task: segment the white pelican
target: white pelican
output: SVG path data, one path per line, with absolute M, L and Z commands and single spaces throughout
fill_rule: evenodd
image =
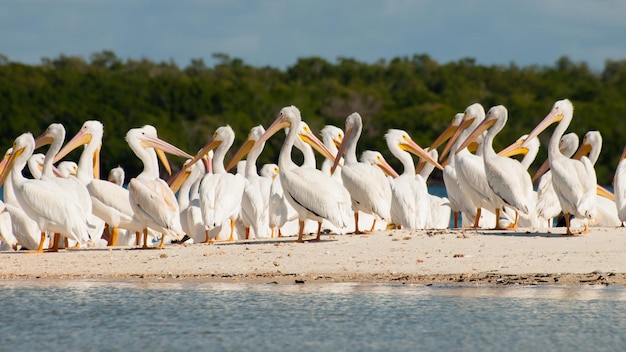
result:
M 278 165 L 270 163 L 276 167 L 270 173 L 275 174 L 272 178 L 269 195 L 268 213 L 269 217 L 269 224 L 271 232 L 272 239 L 277 231 L 277 237 L 282 237 L 286 231 L 288 236 L 298 233 L 299 229 L 298 213 L 285 197 L 280 178 L 280 173 Z M 308 125 L 302 120 L 297 128 L 299 138 L 295 139 L 294 146 L 303 153 L 303 161 L 301 167 L 305 167 L 316 168 L 315 154 L 311 145 L 315 145 L 316 138 L 312 133 Z M 318 226 L 313 227 L 313 222 L 309 221 L 305 221 L 305 233 L 319 230 Z M 284 130 L 288 133 L 289 127 Z M 330 172 L 330 164 L 328 174 Z
M 172 182 L 171 188 L 175 193 L 178 188 L 178 201 L 182 227 L 187 236 L 193 239 L 193 243 L 200 243 L 206 240 L 206 233 L 207 229 L 203 221 L 199 198 L 199 187 L 202 179 L 206 173 L 207 167 L 204 163 L 209 163 L 209 159 L 203 156 L 203 162 L 198 162 L 187 167 L 183 167 L 179 173 L 175 176 Z M 189 159 L 186 164 L 192 162 Z
M 259 125 L 252 128 L 247 138 L 239 149 L 232 158 L 231 163 L 238 161 L 247 154 L 245 165 L 244 175 L 246 179 L 246 185 L 243 193 L 241 205 L 241 212 L 243 224 L 245 228 L 245 234 L 246 241 L 250 236 L 250 227 L 253 230 L 256 238 L 264 238 L 270 236 L 269 215 L 269 201 L 272 179 L 259 176 L 256 166 L 256 161 L 264 147 L 260 147 L 253 151 L 249 152 L 254 144 L 266 130 L 260 125 Z M 229 163 L 227 170 L 233 166 Z
M 344 138 L 344 134 L 343 130 L 336 126 L 332 125 L 327 125 L 320 130 L 321 140 L 331 153 L 333 155 L 337 155 L 339 146 L 342 144 Z M 342 168 L 336 169 L 331 174 L 331 169 L 334 162 L 335 161 L 328 158 L 325 158 L 322 163 L 321 167 L 321 171 L 329 174 L 339 182 L 342 182 L 341 176 L 341 172 Z M 343 163 L 343 158 L 341 158 L 339 162 Z
M 444 229 L 449 227 L 451 213 L 452 211 L 449 199 L 446 197 L 440 197 L 429 193 L 428 195 L 431 206 L 430 207 L 431 212 L 429 220 L 427 223 L 426 227 L 432 229 Z M 420 158 L 420 161 L 416 169 L 420 176 L 427 182 L 431 174 L 435 167 L 435 165 Z M 438 160 L 438 154 L 437 149 L 432 149 L 427 151 L 431 158 L 434 160 Z
M 144 230 L 144 248 L 147 247 L 148 228 L 161 232 L 161 241 L 157 248 L 163 248 L 165 236 L 169 235 L 178 240 L 184 236 L 180 219 L 180 214 L 176 198 L 166 182 L 159 177 L 158 163 L 155 149 L 156 149 L 186 158 L 192 158 L 187 153 L 158 138 L 156 129 L 151 125 L 146 126 L 129 130 L 126 135 L 126 140 L 130 147 L 143 164 L 143 171 L 136 177 L 130 180 L 128 187 L 132 208 L 143 226 Z
M 0 178 L 0 185 L 4 183 L 10 172 L 15 196 L 19 205 L 26 214 L 37 223 L 42 232 L 37 252 L 42 253 L 45 240 L 45 231 L 59 233 L 63 236 L 74 240 L 85 245 L 89 239 L 85 219 L 81 216 L 82 210 L 80 204 L 73 198 L 67 197 L 64 190 L 55 183 L 49 180 L 37 180 L 24 178 L 22 171 L 34 150 L 35 141 L 31 133 L 25 133 L 16 138 L 13 144 L 13 152 Z
M 63 188 L 67 190 L 69 196 L 75 197 L 81 205 L 83 212 L 81 213 L 87 224 L 90 238 L 93 244 L 98 245 L 104 228 L 104 221 L 93 214 L 92 209 L 93 207 L 91 198 L 86 186 L 90 179 L 93 179 L 94 168 L 100 165 L 94 165 L 93 155 L 100 147 L 99 143 L 89 155 L 85 156 L 81 155 L 77 172 L 77 177 L 61 178 L 54 176 L 52 168 L 54 162 L 61 158 L 66 154 L 61 154 L 61 148 L 65 138 L 65 129 L 62 124 L 52 123 L 46 130 L 46 131 L 35 140 L 37 148 L 50 143 L 49 149 L 45 156 L 42 177 L 53 181 Z M 89 170 L 83 170 L 86 166 Z
M 589 226 L 612 227 L 620 226 L 621 222 L 618 213 L 614 195 L 603 187 L 597 184 L 596 191 L 596 217 L 589 222 Z M 595 165 L 599 157 L 602 147 L 602 137 L 600 131 L 588 131 L 583 138 L 580 147 L 571 158 L 579 160 L 586 154 L 592 165 Z
M 570 219 L 572 215 L 578 218 L 590 220 L 594 218 L 596 213 L 595 197 L 597 181 L 595 171 L 588 157 L 583 157 L 579 160 L 569 159 L 562 154 L 558 147 L 560 139 L 569 125 L 573 117 L 573 106 L 569 100 L 565 99 L 556 102 L 550 112 L 530 134 L 528 138 L 534 138 L 551 124 L 555 122 L 559 122 L 550 139 L 548 150 L 548 156 L 552 173 L 552 182 L 562 208 L 566 222 L 567 234 L 571 235 L 588 232 L 588 225 L 585 221 L 584 230 L 575 233 L 570 230 Z
M 467 107 L 464 113 L 464 117 L 455 134 L 450 140 L 446 148 L 451 145 L 456 147 L 456 151 L 450 155 L 450 159 L 454 159 L 453 163 L 455 168 L 458 183 L 461 189 L 461 193 L 464 198 L 461 202 L 463 206 L 472 206 L 475 211 L 470 212 L 468 217 L 473 217 L 475 220 L 473 227 L 476 228 L 480 227 L 480 220 L 484 215 L 484 210 L 488 210 L 488 213 L 493 214 L 489 209 L 496 209 L 500 201 L 487 182 L 485 171 L 484 163 L 482 159 L 482 148 L 479 148 L 477 156 L 473 154 L 466 148 L 459 148 L 461 144 L 469 135 L 484 119 L 485 115 L 484 109 L 481 104 L 476 103 Z M 495 216 L 495 222 L 494 227 L 498 227 L 499 221 Z M 479 146 L 482 142 L 482 135 L 479 140 Z M 488 219 L 492 219 L 489 214 Z M 445 156 L 445 148 L 443 153 Z
M 233 144 L 235 136 L 234 132 L 230 126 L 222 126 L 216 130 L 207 144 L 195 155 L 190 163 L 192 165 L 209 152 L 214 149 L 214 155 L 212 159 L 212 173 L 207 173 L 201 181 L 199 190 L 200 204 L 204 222 L 207 227 L 205 242 L 209 243 L 215 240 L 219 240 L 219 232 L 229 221 L 230 235 L 227 241 L 234 241 L 236 221 L 240 211 L 243 194 L 246 183 L 245 178 L 239 174 L 229 174 L 224 167 L 224 160 L 226 153 Z M 215 238 L 211 240 L 209 232 L 215 233 Z
M 455 158 L 450 157 L 443 170 L 443 179 L 454 220 L 453 225 L 455 228 L 459 228 L 459 212 L 464 214 L 462 219 L 466 224 L 475 223 L 476 208 L 467 196 L 461 190 L 456 173 Z M 464 113 L 457 113 L 451 123 L 431 145 L 429 149 L 434 150 L 446 140 L 450 139 L 458 129 L 464 117 Z M 446 153 L 448 149 L 453 157 L 454 156 L 458 146 L 463 142 L 460 140 L 450 149 L 445 147 Z M 442 152 L 442 157 L 445 157 Z
M 264 177 L 268 178 L 272 180 L 279 174 L 279 169 L 277 164 L 270 163 L 268 164 L 264 164 L 260 170 L 259 173 L 262 177 Z
M 500 209 L 506 205 L 516 210 L 516 215 L 511 227 L 517 227 L 518 217 L 518 211 L 530 219 L 535 218 L 535 197 L 531 178 L 526 169 L 518 160 L 503 156 L 497 155 L 493 148 L 493 141 L 495 137 L 504 127 L 508 119 L 508 110 L 502 105 L 491 107 L 484 120 L 476 127 L 459 148 L 463 149 L 487 131 L 481 146 L 487 184 L 496 196 L 495 211 L 496 219 L 500 219 Z
M 547 222 L 548 227 L 553 227 L 553 218 L 557 217 L 561 212 L 561 207 L 552 183 L 552 174 L 549 168 L 549 159 L 546 159 L 534 175 L 533 180 L 539 179 L 537 190 L 537 203 L 536 208 L 539 221 Z M 578 136 L 572 132 L 562 136 L 559 142 L 559 150 L 565 157 L 569 158 L 574 155 L 579 145 Z
M 352 209 L 354 213 L 355 228 L 354 233 L 359 234 L 364 232 L 360 230 L 358 225 L 359 217 L 359 211 L 372 215 L 387 222 L 391 221 L 391 207 L 392 195 L 390 185 L 385 175 L 381 169 L 370 165 L 366 163 L 358 162 L 356 154 L 357 141 L 360 137 L 363 125 L 361 116 L 355 112 L 348 116 L 346 120 L 345 137 L 339 148 L 335 161 L 331 169 L 331 175 L 338 165 L 341 156 L 344 156 L 344 165 L 342 169 L 341 176 L 344 186 L 350 194 L 352 202 Z
M 521 147 L 528 137 L 528 133 L 520 137 L 513 143 L 498 153 L 499 156 L 508 157 L 520 154 L 524 155 L 520 163 L 526 171 L 535 160 L 540 148 L 540 142 L 538 138 L 533 138 L 527 146 Z M 518 220 L 518 227 L 537 227 L 544 222 L 537 216 L 537 212 L 535 209 L 535 216 L 532 217 L 521 215 Z M 506 217 L 513 219 L 515 218 L 515 214 L 510 214 L 508 213 L 514 211 L 509 207 L 502 208 L 505 212 Z M 536 210 L 537 198 L 537 192 L 533 190 L 532 196 L 533 200 L 532 201 Z
M 363 163 L 380 168 L 385 175 L 390 186 L 394 179 L 398 177 L 399 175 L 387 162 L 381 153 L 377 151 L 367 150 L 364 150 L 361 155 L 360 162 Z M 366 216 L 359 216 L 359 226 L 363 225 L 365 226 L 371 223 L 370 232 L 377 230 L 386 230 L 388 223 L 383 221 L 377 221 L 375 217 L 368 217 L 368 214 L 363 214 Z
M 124 169 L 120 166 L 111 169 L 108 175 L 107 180 L 119 186 L 123 186 L 124 185 L 125 175 Z
M 306 167 L 299 167 L 291 160 L 291 152 L 298 135 L 298 129 L 290 128 L 281 149 L 278 162 L 280 178 L 285 195 L 290 203 L 298 212 L 300 228 L 298 238 L 299 243 L 303 241 L 304 229 L 304 220 L 310 219 L 320 222 L 325 218 L 339 228 L 345 228 L 350 221 L 351 205 L 350 195 L 346 189 L 320 170 Z M 274 122 L 254 145 L 252 150 L 257 148 L 271 136 L 284 127 L 295 127 L 302 121 L 299 109 L 294 106 L 283 107 Z M 328 150 L 321 142 L 318 148 Z M 320 239 L 321 234 L 318 230 L 316 241 Z
M 427 160 L 441 169 L 443 168 L 434 160 L 418 145 L 411 138 L 406 131 L 391 129 L 386 133 L 385 138 L 390 152 L 403 164 L 404 170 L 400 176 L 393 180 L 391 185 L 392 191 L 392 195 L 391 214 L 393 223 L 407 229 L 421 229 L 425 228 L 430 218 L 430 204 L 426 182 L 421 175 L 416 174 L 413 160 L 409 152 L 411 152 Z
M 616 169 L 614 179 L 614 186 L 615 200 L 619 218 L 621 222 L 621 226 L 624 227 L 624 223 L 626 220 L 626 147 L 625 147 L 620 157 L 619 162 Z
M 3 189 L 4 207 L 4 211 L 10 215 L 11 219 L 12 232 L 20 246 L 30 250 L 36 250 L 39 246 L 42 231 L 36 222 L 25 213 L 20 206 L 14 192 L 12 178 L 10 174 L 12 171 L 8 170 L 9 174 L 5 180 Z M 9 148 L 6 153 L 0 164 L 0 175 L 4 170 L 7 163 L 12 154 L 13 149 Z M 44 243 L 47 248 L 48 244 Z
M 139 245 L 139 237 L 145 226 L 136 216 L 132 206 L 128 190 L 117 184 L 105 180 L 101 180 L 95 175 L 99 174 L 98 156 L 104 130 L 101 122 L 95 120 L 85 121 L 81 128 L 76 134 L 59 152 L 55 158 L 56 161 L 62 158 L 73 150 L 81 146 L 85 146 L 78 163 L 77 178 L 86 185 L 92 204 L 92 213 L 110 227 L 111 233 L 108 242 L 108 246 L 117 246 L 119 233 L 119 227 L 135 233 L 136 244 Z

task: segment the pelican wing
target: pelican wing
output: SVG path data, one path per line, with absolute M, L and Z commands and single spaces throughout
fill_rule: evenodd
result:
M 457 169 L 457 175 L 460 181 L 461 187 L 464 192 L 472 192 L 477 199 L 472 200 L 476 202 L 480 200 L 481 204 L 474 204 L 478 207 L 488 207 L 499 202 L 498 200 L 494 199 L 495 194 L 487 182 L 484 166 L 482 158 L 468 153 L 468 154 L 461 157 L 457 157 L 456 165 Z
M 75 198 L 66 196 L 62 189 L 58 187 L 51 182 L 26 182 L 20 190 L 20 194 L 23 200 L 27 203 L 29 207 L 48 222 L 53 223 L 60 223 L 69 214 L 80 214 L 82 211 Z
M 200 203 L 205 223 L 211 228 L 221 225 L 227 220 L 236 218 L 240 209 L 246 180 L 243 176 L 230 174 L 208 174 L 203 177 L 199 190 Z
M 497 195 L 507 204 L 525 214 L 529 213 L 530 207 L 528 193 L 532 191 L 532 183 L 530 176 L 518 161 L 505 157 L 496 156 L 493 160 L 489 159 L 485 159 L 485 171 L 488 184 L 496 195 Z
M 595 192 L 597 181 L 594 169 L 588 158 L 584 157 L 580 161 L 565 158 L 561 158 L 551 161 L 552 174 L 553 180 L 553 186 L 559 198 L 564 212 L 568 212 L 578 217 L 593 217 L 595 213 Z
M 344 187 L 317 169 L 300 167 L 292 170 L 283 171 L 282 168 L 280 174 L 284 192 L 288 194 L 296 204 L 305 209 L 316 217 L 329 220 L 333 224 L 338 227 L 345 227 L 349 220 L 351 209 L 351 202 L 349 193 Z
M 94 179 L 86 186 L 89 192 L 92 200 L 94 214 L 99 217 L 112 226 L 118 226 L 122 223 L 126 223 L 134 221 L 134 212 L 130 202 L 128 190 L 111 182 L 102 180 Z
M 132 178 L 129 184 L 129 194 L 132 200 L 138 208 L 142 211 L 143 215 L 151 221 L 153 226 L 159 226 L 165 229 L 170 230 L 178 234 L 182 233 L 180 222 L 179 208 L 175 196 L 164 181 L 160 179 L 151 180 Z M 155 228 L 154 230 L 161 230 Z
M 5 204 L 5 209 L 4 211 L 9 213 L 11 217 L 12 232 L 20 245 L 28 249 L 33 250 L 37 249 L 39 245 L 41 231 L 37 223 L 31 218 L 20 208 L 9 204 Z
M 266 228 L 268 221 L 268 211 L 265 200 L 263 198 L 258 180 L 253 179 L 248 181 L 248 183 L 244 191 L 241 205 L 243 217 L 247 225 L 253 228 L 257 237 L 262 236 L 258 232 L 261 227 Z
M 537 215 L 545 219 L 550 219 L 556 217 L 561 211 L 561 207 L 552 183 L 552 175 L 551 171 L 547 171 L 540 179 L 537 190 L 537 203 L 536 207 Z
M 391 188 L 387 179 L 382 171 L 377 167 L 362 163 L 353 163 L 344 166 L 341 175 L 344 187 L 348 190 L 352 199 L 352 205 L 354 211 L 360 210 L 369 213 L 374 213 L 384 220 L 389 221 L 390 217 L 391 197 Z

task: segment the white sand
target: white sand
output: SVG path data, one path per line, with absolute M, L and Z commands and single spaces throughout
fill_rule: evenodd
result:
M 612 283 L 625 284 L 626 273 L 626 228 L 593 228 L 589 234 L 573 237 L 564 235 L 564 228 L 529 232 L 521 230 L 507 232 L 462 230 L 425 231 L 381 231 L 368 235 L 324 235 L 321 242 L 295 243 L 295 238 L 212 244 L 168 245 L 162 250 L 141 250 L 132 248 L 64 250 L 60 252 L 31 255 L 20 252 L 0 252 L 0 278 L 146 278 L 209 279 L 264 280 L 291 281 L 299 279 L 330 281 L 376 281 L 413 280 L 419 282 L 447 282 L 451 275 L 485 278 L 486 273 L 490 279 L 508 275 L 520 277 L 542 273 L 555 275 L 599 273 L 610 274 L 614 279 Z

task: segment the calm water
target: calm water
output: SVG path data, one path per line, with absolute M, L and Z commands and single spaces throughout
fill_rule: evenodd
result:
M 619 351 L 625 349 L 626 311 L 626 289 L 619 287 L 504 287 L 485 288 L 435 287 L 367 284 L 307 284 L 301 285 L 131 282 L 81 281 L 61 282 L 47 281 L 0 281 L 0 351 L 94 350 L 101 351 L 164 351 L 168 350 L 263 351 L 277 350 L 296 351 L 403 351 L 426 350 L 446 351 L 465 350 L 496 351 Z

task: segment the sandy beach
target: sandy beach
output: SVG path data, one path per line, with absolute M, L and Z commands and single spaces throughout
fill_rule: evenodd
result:
M 323 235 L 321 242 L 296 243 L 294 237 L 209 244 L 171 244 L 160 250 L 143 250 L 130 247 L 79 249 L 33 255 L 22 252 L 0 252 L 0 279 L 107 279 L 210 280 L 236 282 L 300 283 L 349 282 L 374 282 L 424 284 L 491 284 L 495 285 L 514 284 L 626 284 L 626 228 L 592 228 L 589 234 L 572 237 L 564 235 L 564 228 L 538 230 L 492 231 L 466 229 L 426 231 L 387 230 L 365 235 Z

